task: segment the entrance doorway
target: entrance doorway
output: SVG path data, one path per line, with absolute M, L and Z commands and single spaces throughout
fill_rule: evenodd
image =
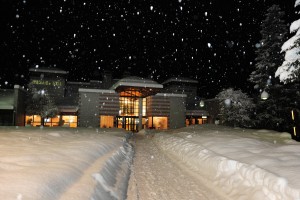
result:
M 134 132 L 138 131 L 139 119 L 138 117 L 128 116 L 122 116 L 124 117 L 118 116 L 116 122 L 117 120 L 117 124 L 118 128 L 122 128 L 129 131 L 134 131 Z

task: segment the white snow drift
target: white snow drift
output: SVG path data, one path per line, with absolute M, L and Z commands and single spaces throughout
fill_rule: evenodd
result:
M 6 128 L 0 127 L 0 197 L 5 200 L 16 199 L 41 199 L 45 200 L 64 199 L 126 199 L 128 177 L 130 164 L 133 152 L 131 147 L 124 140 L 124 131 L 117 129 L 66 129 L 46 128 L 42 129 L 36 128 Z
M 275 200 L 279 199 L 290 200 L 300 199 L 300 144 L 290 139 L 290 134 L 286 133 L 281 133 L 264 130 L 249 130 L 227 128 L 221 126 L 204 125 L 200 126 L 194 126 L 174 131 L 173 134 L 157 134 L 154 138 L 154 140 L 162 150 L 176 159 L 183 161 L 192 170 L 199 174 L 213 185 L 215 189 L 221 192 L 231 199 L 265 199 Z
M 126 199 L 127 193 L 127 187 L 133 150 L 129 144 L 124 141 L 125 132 L 120 129 L 100 129 L 38 128 L 14 127 L 8 128 L 0 127 L 0 197 L 5 200 L 28 199 L 33 200 L 76 199 L 80 200 L 89 199 L 99 200 L 104 199 Z M 158 133 L 153 137 L 146 138 L 155 143 L 162 152 L 182 163 L 193 173 L 198 175 L 217 192 L 224 195 L 224 199 L 254 199 L 275 200 L 279 199 L 288 200 L 300 199 L 300 143 L 290 139 L 290 134 L 264 130 L 236 129 L 213 125 L 200 125 Z M 157 169 L 166 167 L 161 164 Z M 149 158 L 150 163 L 153 158 Z M 169 180 L 170 185 L 173 180 Z M 142 185 L 147 183 L 137 183 Z

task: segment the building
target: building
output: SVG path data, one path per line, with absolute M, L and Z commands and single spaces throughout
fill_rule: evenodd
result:
M 0 126 L 13 126 L 11 125 L 20 126 L 24 126 L 25 124 L 25 107 L 24 103 L 26 98 L 26 92 L 24 89 L 17 85 L 16 86 L 15 84 L 14 89 L 1 89 L 0 92 Z
M 109 72 L 102 73 L 102 80 L 92 80 L 89 82 L 67 82 L 68 71 L 52 68 L 30 68 L 30 80 L 28 85 L 33 88 L 40 94 L 46 95 L 53 100 L 58 110 L 58 114 L 54 117 L 45 118 L 44 126 L 85 127 L 94 127 L 109 128 L 114 127 L 123 128 L 127 130 L 136 131 L 146 128 L 149 129 L 170 129 L 183 127 L 187 125 L 208 123 L 209 113 L 199 106 L 200 99 L 197 95 L 197 81 L 186 78 L 172 78 L 167 80 L 161 84 L 149 79 L 133 76 L 127 76 L 118 80 L 113 80 Z M 40 126 L 42 122 L 41 116 L 36 114 L 32 115 L 27 115 L 25 111 L 25 105 L 26 91 L 16 86 L 14 90 L 2 91 L 0 99 L 0 125 L 15 125 Z
M 167 93 L 183 94 L 187 94 L 186 103 L 185 122 L 186 126 L 197 124 L 204 124 L 209 122 L 213 123 L 211 119 L 210 121 L 209 114 L 206 109 L 209 106 L 205 104 L 207 100 L 201 99 L 197 94 L 197 90 L 198 82 L 199 81 L 188 78 L 182 77 L 174 77 L 169 79 L 162 83 L 164 87 L 163 86 L 163 91 Z

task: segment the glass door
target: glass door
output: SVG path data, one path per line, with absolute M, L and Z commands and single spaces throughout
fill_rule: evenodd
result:
M 122 128 L 129 131 L 136 131 L 138 130 L 138 126 L 139 120 L 137 117 L 131 117 L 126 116 L 122 117 L 117 117 L 117 124 L 118 128 Z

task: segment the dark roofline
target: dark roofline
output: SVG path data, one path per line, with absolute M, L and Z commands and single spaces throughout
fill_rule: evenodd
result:
M 70 72 L 56 68 L 30 68 L 29 71 L 32 72 L 42 72 L 46 73 L 61 74 L 67 74 Z
M 189 79 L 191 78 L 179 77 L 172 77 L 174 78 L 170 78 L 163 82 L 162 84 L 166 84 L 172 82 L 187 83 L 193 83 L 197 84 L 198 82 L 197 80 Z

